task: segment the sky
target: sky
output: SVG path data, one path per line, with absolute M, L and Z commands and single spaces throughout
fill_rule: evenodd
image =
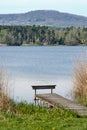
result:
M 0 14 L 16 13 L 24 13 L 34 10 L 57 10 L 57 11 L 69 13 L 74 14 L 80 15 L 87 16 L 87 0 L 0 0 Z

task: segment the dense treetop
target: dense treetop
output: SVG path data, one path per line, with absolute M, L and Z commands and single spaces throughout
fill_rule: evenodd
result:
M 60 28 L 52 28 L 45 26 L 38 26 L 32 25 L 34 26 L 0 26 L 0 44 L 3 45 L 12 45 L 10 46 L 16 45 L 20 46 L 21 45 L 87 45 L 87 28 L 83 27 L 77 27 L 79 28 L 74 27 Z

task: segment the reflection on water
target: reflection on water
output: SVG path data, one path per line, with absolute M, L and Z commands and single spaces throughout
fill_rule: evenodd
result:
M 72 82 L 72 78 L 73 68 L 77 58 L 81 55 L 85 55 L 87 47 L 74 47 L 58 46 L 50 47 L 52 46 L 48 47 L 0 47 L 0 60 L 2 63 L 5 69 L 10 75 L 13 79 L 13 83 L 11 86 L 14 90 L 14 99 L 18 101 L 25 100 L 29 101 L 27 102 L 32 102 L 34 97 L 34 92 L 31 87 L 33 85 L 50 84 L 54 84 L 56 85 L 56 89 L 53 91 L 65 97 L 71 98 Z M 41 93 L 44 92 L 49 92 L 49 90 L 39 91 L 39 90 L 37 91 Z

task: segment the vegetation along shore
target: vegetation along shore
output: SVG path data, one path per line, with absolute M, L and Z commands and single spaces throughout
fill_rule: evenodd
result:
M 35 26 L 37 25 L 29 26 L 6 26 L 0 25 L 0 45 L 17 46 L 26 45 L 30 46 L 28 45 L 87 45 L 87 28 L 85 27 L 75 27 L 71 26 L 73 27 L 60 28 L 56 28 L 44 26 Z

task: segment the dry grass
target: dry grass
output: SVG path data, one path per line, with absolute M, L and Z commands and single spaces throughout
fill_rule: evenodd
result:
M 0 110 L 6 110 L 11 109 L 12 105 L 12 100 L 10 98 L 10 91 L 8 78 L 6 76 L 4 71 L 2 67 L 0 67 Z
M 86 105 L 87 107 L 87 62 L 85 61 L 78 61 L 78 62 L 75 68 L 74 73 L 74 91 L 73 92 L 74 100 L 81 104 Z

